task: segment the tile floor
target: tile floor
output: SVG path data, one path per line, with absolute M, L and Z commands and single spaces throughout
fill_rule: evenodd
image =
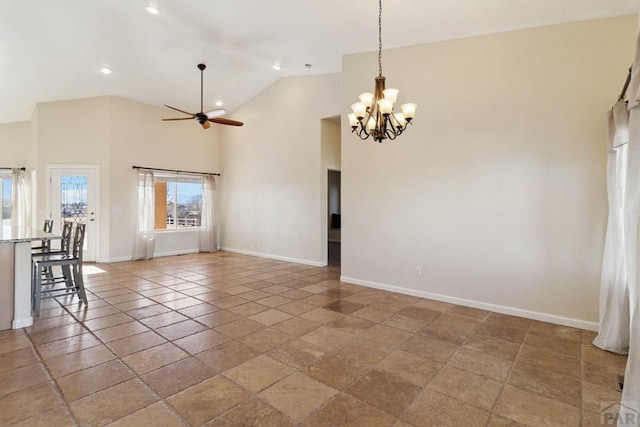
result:
M 477 426 L 531 425 L 585 426 L 600 425 L 600 403 L 621 399 L 614 387 L 613 374 L 623 373 L 626 358 L 605 352 L 590 345 L 595 333 L 341 283 L 338 267 L 317 268 L 221 252 L 124 263 L 87 265 L 85 271 L 90 302 L 88 310 L 74 301 L 46 301 L 39 319 L 29 329 L 0 332 L 0 425 L 41 426 L 83 425 L 146 426 L 214 425 L 219 426 Z

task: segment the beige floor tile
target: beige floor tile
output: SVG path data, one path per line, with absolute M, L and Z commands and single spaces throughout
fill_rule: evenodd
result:
M 384 344 L 394 346 L 399 346 L 413 335 L 413 333 L 385 325 L 378 324 L 370 328 L 358 336 L 364 339 L 369 339 Z
M 116 356 L 103 345 L 97 346 L 61 356 L 46 361 L 46 365 L 50 372 L 53 378 L 58 378 L 90 367 L 99 365 L 108 361 L 113 360 Z
M 464 347 L 460 347 L 448 361 L 448 365 L 454 367 L 470 372 L 474 374 L 484 376 L 500 382 L 505 382 L 513 364 L 513 361 L 472 349 Z
M 394 351 L 395 347 L 382 344 L 366 339 L 356 337 L 340 347 L 333 352 L 335 355 L 354 360 L 372 367 Z
M 249 335 L 240 338 L 240 341 L 253 347 L 263 352 L 268 351 L 292 339 L 291 336 L 271 328 L 267 329 L 264 329 Z
M 382 310 L 371 308 L 367 306 L 350 314 L 353 315 L 352 316 L 368 320 L 375 323 L 381 323 L 389 319 L 394 316 L 394 313 Z M 413 317 L 412 315 L 408 317 Z
M 242 318 L 242 319 L 230 322 L 217 327 L 215 330 L 229 337 L 237 339 L 263 329 L 267 327 L 267 326 L 261 323 L 251 320 L 247 318 Z
M 360 401 L 348 395 L 341 394 L 320 410 L 306 420 L 304 426 L 313 427 L 330 426 L 353 427 L 375 427 L 393 426 L 395 421 L 394 417 Z
M 463 345 L 463 347 L 479 351 L 496 356 L 511 360 L 515 360 L 520 348 L 521 344 L 511 341 L 493 337 L 473 334 L 472 336 L 467 339 Z
M 272 327 L 277 330 L 288 334 L 292 336 L 297 337 L 304 335 L 322 326 L 322 324 L 317 322 L 306 319 L 300 317 L 296 317 L 277 324 Z
M 56 408 L 39 414 L 27 419 L 11 425 L 14 427 L 49 427 L 53 426 L 58 427 L 72 427 L 76 425 L 67 410 L 62 405 Z
M 271 406 L 258 399 L 254 398 L 241 404 L 226 414 L 216 419 L 212 424 L 218 427 L 236 427 L 240 426 L 263 427 L 285 427 L 294 425 L 290 418 L 286 416 Z
M 429 384 L 427 388 L 440 393 L 480 408 L 490 411 L 495 403 L 502 389 L 502 383 L 452 367 L 446 366 L 441 369 L 435 377 Z
M 299 422 L 315 411 L 327 401 L 338 393 L 338 391 L 311 378 L 301 373 L 294 373 L 273 385 L 259 394 L 260 398 L 297 422 Z
M 325 309 L 344 314 L 350 314 L 364 307 L 363 305 L 341 300 L 339 300 L 328 304 L 323 307 Z
M 532 392 L 551 399 L 570 404 L 577 407 L 581 406 L 582 389 L 580 380 L 571 377 L 547 370 L 516 362 L 513 367 L 507 383 L 520 389 Z
M 327 355 L 320 358 L 306 368 L 303 372 L 315 379 L 338 390 L 343 390 L 351 384 L 371 368 L 366 365 L 364 365 L 354 360 L 347 359 L 332 355 Z
M 83 425 L 90 425 L 94 426 L 105 425 L 109 422 L 117 420 L 138 410 L 154 402 L 158 399 L 148 391 L 139 380 L 134 379 L 105 390 L 100 391 L 70 404 L 71 409 L 79 423 Z
M 214 348 L 203 352 L 196 355 L 197 358 L 213 368 L 219 373 L 245 362 L 259 355 L 261 353 L 254 348 L 238 341 L 231 341 Z
M 63 403 L 55 391 L 52 383 L 49 382 L 44 384 L 40 384 L 28 389 L 24 389 L 14 393 L 8 394 L 0 398 L 0 425 L 9 425 L 19 421 L 28 419 L 37 415 L 53 409 L 59 406 Z
M 417 332 L 426 326 L 430 322 L 417 319 L 399 314 L 395 314 L 395 315 L 388 319 L 383 322 L 382 324 L 393 327 L 410 332 Z
M 44 383 L 48 381 L 48 377 L 43 366 L 39 363 L 37 363 L 6 371 L 0 374 L 0 397 L 21 390 L 29 388 L 36 385 Z
M 406 351 L 429 358 L 441 363 L 445 363 L 457 349 L 457 346 L 448 342 L 430 337 L 418 335 L 415 335 L 403 343 L 400 348 Z
M 359 335 L 366 331 L 377 324 L 365 319 L 347 315 L 346 315 L 339 319 L 325 325 L 353 335 Z
M 566 357 L 577 358 L 581 358 L 581 343 L 568 339 L 563 338 L 550 334 L 541 334 L 534 332 L 529 332 L 526 337 L 524 343 L 535 348 L 542 348 L 546 350 Z
M 135 375 L 119 360 L 113 360 L 104 364 L 93 367 L 68 375 L 57 380 L 58 385 L 65 399 L 70 402 L 87 396 L 98 391 L 108 388 L 131 379 Z
M 190 388 L 181 393 L 170 397 L 167 401 L 174 409 L 192 425 L 199 426 L 211 420 L 237 404 L 249 398 L 250 394 L 226 378 L 220 376 L 216 376 Z
M 483 310 L 464 306 L 452 305 L 446 312 L 449 314 L 453 314 L 480 320 L 484 320 L 490 313 L 490 312 Z
M 507 385 L 494 410 L 495 414 L 504 418 L 518 422 L 526 425 L 537 426 L 555 426 L 562 427 L 579 425 L 580 419 L 580 413 L 579 409 L 570 405 L 513 387 Z
M 151 317 L 166 313 L 170 311 L 170 309 L 160 304 L 154 304 L 152 305 L 127 311 L 127 315 L 135 319 L 139 320 L 144 318 Z
M 176 346 L 170 343 L 166 343 L 126 356 L 122 360 L 134 370 L 137 374 L 141 375 L 184 358 L 188 357 L 188 354 Z
M 242 319 L 242 316 L 227 310 L 218 310 L 218 311 L 198 317 L 194 319 L 200 323 L 204 324 L 211 328 L 214 328 L 225 324 L 232 321 Z
M 106 343 L 120 339 L 125 337 L 142 333 L 149 330 L 146 326 L 136 321 L 125 323 L 119 325 L 110 327 L 93 332 L 99 339 Z
M 308 312 L 317 308 L 317 307 L 311 304 L 306 303 L 299 301 L 292 301 L 292 302 L 279 306 L 278 310 L 288 313 L 295 316 Z
M 301 340 L 306 341 L 326 350 L 331 350 L 354 338 L 354 336 L 345 332 L 343 332 L 337 329 L 325 326 L 323 326 L 300 337 Z
M 212 377 L 216 374 L 215 370 L 201 361 L 192 357 L 188 357 L 145 374 L 141 377 L 145 383 L 149 385 L 160 397 L 164 398 L 177 393 L 193 385 Z
M 587 382 L 583 382 L 582 409 L 587 411 L 599 413 L 602 409 L 603 403 L 605 406 L 610 402 L 620 402 L 621 397 L 621 393 L 610 387 L 604 387 Z
M 127 337 L 108 343 L 109 348 L 120 357 L 123 357 L 161 344 L 167 341 L 159 335 L 152 331 L 145 332 Z
M 417 427 L 430 427 L 434 426 L 443 427 L 478 426 L 482 426 L 486 424 L 489 419 L 489 412 L 477 407 L 430 390 L 426 390 L 420 394 L 402 416 L 402 419 Z
M 299 316 L 302 318 L 320 323 L 327 323 L 334 322 L 340 319 L 344 316 L 343 314 L 335 311 L 320 307 L 302 314 Z
M 455 306 L 449 303 L 434 300 L 426 299 L 420 299 L 418 302 L 414 303 L 414 306 L 422 308 L 426 308 L 432 310 L 444 312 Z
M 29 336 L 35 345 L 39 345 L 55 341 L 64 339 L 87 332 L 84 326 L 78 323 L 70 325 L 49 329 L 39 332 L 29 332 Z M 6 351 L 12 351 L 20 348 L 24 348 L 30 345 L 27 336 L 23 336 L 14 342 L 0 342 L 0 354 Z
M 271 308 L 275 308 L 288 303 L 292 302 L 294 300 L 278 295 L 272 295 L 272 296 L 260 299 L 255 301 L 257 303 Z
M 205 330 L 198 332 L 192 334 L 174 341 L 174 344 L 193 355 L 218 346 L 223 344 L 231 340 L 231 338 L 210 329 L 205 329 Z
M 580 342 L 582 341 L 582 330 L 570 327 L 548 323 L 536 321 L 532 321 L 530 331 L 532 333 L 543 335 L 545 334 L 549 335 L 553 335 L 557 337 L 573 341 Z
M 293 316 L 285 312 L 274 309 L 270 309 L 250 316 L 248 318 L 268 326 L 271 326 L 284 321 L 292 318 Z
M 152 316 L 141 318 L 140 322 L 150 328 L 155 330 L 156 329 L 176 323 L 189 319 L 187 317 L 179 313 L 172 311 L 168 311 L 170 312 L 166 312 Z
M 451 342 L 454 344 L 459 345 L 463 343 L 480 323 L 477 319 L 473 319 L 444 313 L 434 320 L 426 324 L 419 332 L 420 335 L 430 336 L 434 338 Z
M 155 329 L 155 331 L 166 339 L 171 341 L 180 339 L 186 337 L 195 333 L 203 331 L 207 329 L 207 327 L 199 323 L 189 319 L 184 321 L 175 323 L 170 325 Z
M 237 314 L 241 316 L 249 316 L 269 310 L 269 308 L 265 306 L 252 302 L 247 302 L 247 303 L 235 306 L 228 309 L 228 311 Z
M 422 387 L 426 386 L 436 375 L 442 367 L 442 364 L 428 358 L 401 350 L 396 350 L 376 365 L 377 368 L 396 375 L 412 383 Z
M 549 370 L 560 374 L 567 375 L 577 379 L 581 379 L 581 363 L 579 359 L 569 357 L 550 352 L 543 349 L 533 347 L 525 344 L 521 349 L 516 360 L 521 363 L 540 368 Z
M 284 364 L 266 355 L 261 355 L 252 359 L 224 372 L 223 375 L 238 384 L 252 392 L 256 393 L 266 388 L 294 371 L 292 367 Z
M 377 369 L 373 369 L 368 372 L 354 384 L 344 392 L 372 406 L 395 416 L 400 416 L 422 390 L 422 388 L 396 375 Z
M 302 368 L 308 365 L 326 353 L 326 350 L 310 342 L 299 339 L 292 339 L 286 343 L 270 351 L 269 356 L 286 364 L 298 368 Z
M 32 348 L 24 348 L 11 352 L 0 354 L 0 374 L 20 368 L 38 363 L 38 361 Z
M 184 425 L 178 417 L 162 403 L 158 402 L 120 419 L 108 426 L 111 427 L 136 427 L 144 425 L 152 426 L 175 427 L 181 427 Z

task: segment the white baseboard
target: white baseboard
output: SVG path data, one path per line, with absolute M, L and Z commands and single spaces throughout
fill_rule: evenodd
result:
M 265 258 L 295 263 L 319 267 L 327 266 L 321 262 L 299 259 L 270 254 L 263 253 L 231 248 L 225 247 L 221 247 L 220 250 L 235 253 Z
M 12 329 L 18 329 L 28 327 L 32 325 L 33 325 L 33 317 L 27 317 L 29 318 L 18 319 L 14 319 L 12 322 Z
M 461 298 L 444 295 L 411 289 L 380 283 L 363 280 L 349 277 L 341 276 L 339 281 L 348 283 L 388 291 L 413 296 L 464 306 L 481 309 L 498 313 L 516 316 L 544 322 L 593 331 L 598 331 L 598 323 L 559 316 L 551 314 L 532 311 Z
M 199 253 L 199 249 L 188 249 L 190 250 L 169 251 L 168 252 L 154 253 L 153 259 L 154 258 L 170 256 L 183 255 L 188 254 Z

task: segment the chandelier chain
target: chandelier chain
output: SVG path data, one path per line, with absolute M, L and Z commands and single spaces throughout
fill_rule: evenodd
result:
M 382 76 L 382 0 L 379 0 L 379 8 L 378 25 L 379 39 L 378 54 L 379 76 Z

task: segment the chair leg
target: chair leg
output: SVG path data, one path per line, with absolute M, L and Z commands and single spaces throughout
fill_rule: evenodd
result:
M 36 262 L 36 270 L 34 288 L 33 292 L 34 304 L 33 310 L 35 315 L 39 317 L 41 305 L 41 299 L 42 273 L 38 264 Z
M 84 286 L 82 271 L 82 267 L 79 263 L 73 266 L 74 282 L 80 299 L 84 302 L 85 305 L 88 305 L 88 302 Z
M 75 287 L 73 278 L 71 273 L 71 269 L 70 265 L 61 265 L 62 269 L 64 281 L 68 290 L 72 290 Z

